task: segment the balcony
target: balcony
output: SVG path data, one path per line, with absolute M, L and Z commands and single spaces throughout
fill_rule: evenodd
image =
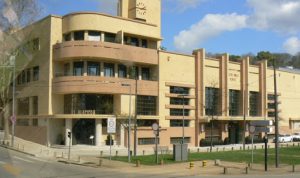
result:
M 60 61 L 65 59 L 74 58 L 102 58 L 114 60 L 119 61 L 139 63 L 143 64 L 158 65 L 158 55 L 157 50 L 145 48 L 130 46 L 114 43 L 105 42 L 85 41 L 69 41 L 54 45 L 53 52 L 55 62 L 56 61 Z
M 131 79 L 117 78 L 110 77 L 90 76 L 64 76 L 62 77 L 58 77 L 53 79 L 53 93 L 60 94 L 83 93 L 91 93 L 114 94 L 130 94 L 130 88 L 127 86 L 122 86 L 122 84 L 131 84 L 131 90 L 132 94 L 135 94 L 135 80 Z M 137 80 L 137 94 L 140 95 L 154 96 L 158 96 L 158 81 Z

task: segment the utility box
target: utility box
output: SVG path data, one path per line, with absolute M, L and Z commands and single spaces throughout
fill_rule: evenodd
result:
M 173 159 L 176 161 L 187 161 L 188 159 L 188 145 L 186 144 L 173 144 Z

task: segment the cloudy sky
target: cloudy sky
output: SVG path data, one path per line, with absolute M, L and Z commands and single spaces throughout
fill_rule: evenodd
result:
M 218 53 L 227 52 L 238 55 L 245 54 L 250 52 L 255 54 L 259 51 L 265 50 L 273 52 L 286 52 L 294 54 L 300 51 L 300 0 L 162 0 L 162 35 L 164 39 L 162 45 L 169 50 L 186 53 L 191 53 L 192 50 L 198 48 L 206 48 L 207 52 Z M 116 8 L 116 0 L 40 0 L 44 7 L 44 13 L 61 15 L 76 11 L 97 11 L 106 13 L 115 14 Z

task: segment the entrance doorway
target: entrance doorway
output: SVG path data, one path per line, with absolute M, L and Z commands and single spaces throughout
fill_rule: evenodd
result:
M 229 143 L 231 144 L 235 144 L 239 143 L 240 139 L 240 128 L 238 122 L 229 122 L 228 126 L 229 136 Z
M 95 145 L 95 119 L 81 119 L 77 120 L 73 120 L 73 127 L 72 131 L 73 135 L 73 145 L 79 144 L 90 145 Z

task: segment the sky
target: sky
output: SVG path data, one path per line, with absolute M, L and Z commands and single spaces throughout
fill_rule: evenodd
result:
M 225 52 L 236 55 L 242 55 L 250 53 L 255 54 L 260 51 L 283 52 L 294 54 L 300 52 L 300 0 L 162 0 L 162 35 L 163 39 L 162 46 L 166 47 L 169 51 L 191 54 L 194 49 L 205 48 L 207 52 L 214 53 L 223 53 Z M 116 15 L 116 6 L 117 0 L 39 0 L 42 4 L 44 16 L 49 14 L 62 15 L 77 11 L 94 11 Z

